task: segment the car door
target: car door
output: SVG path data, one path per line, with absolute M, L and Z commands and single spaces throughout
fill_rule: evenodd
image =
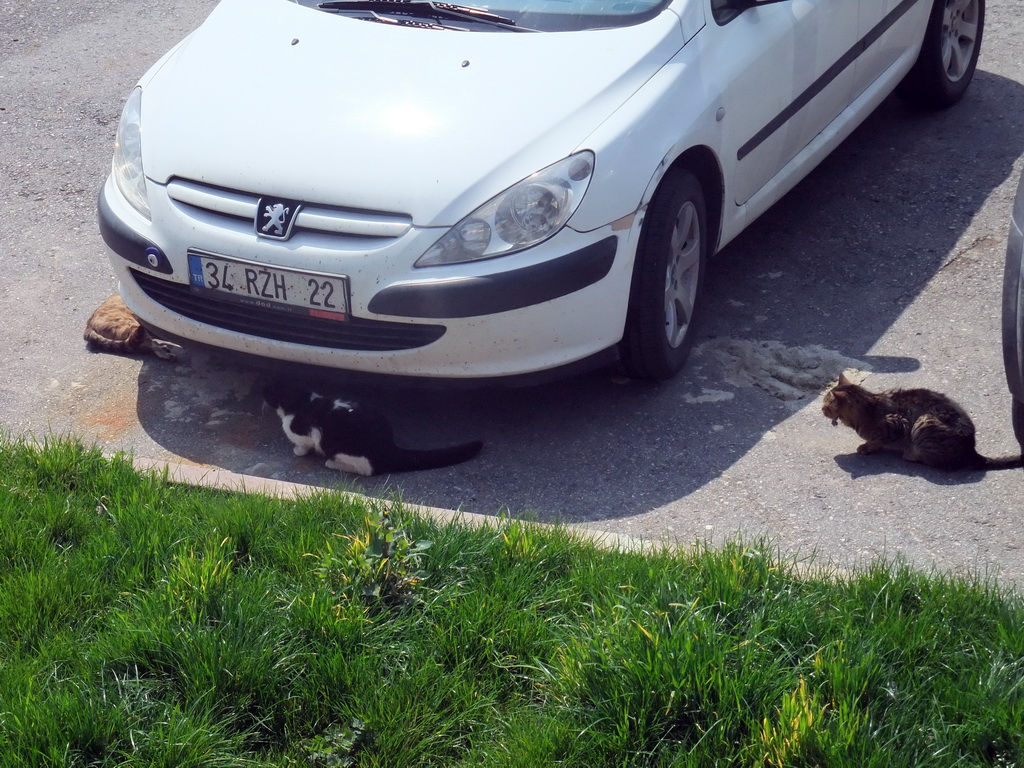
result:
M 716 61 L 727 74 L 722 81 L 720 118 L 726 167 L 732 165 L 732 188 L 736 205 L 744 204 L 788 163 L 844 109 L 850 101 L 854 82 L 854 67 L 843 64 L 842 58 L 857 42 L 860 0 L 782 0 L 746 5 L 734 15 L 721 13 L 731 0 L 712 0 L 712 10 L 719 27 L 715 32 Z
M 860 52 L 855 63 L 855 75 L 854 94 L 859 95 L 869 87 L 912 45 L 919 41 L 925 27 L 932 0 L 869 0 L 861 2 L 858 30 Z

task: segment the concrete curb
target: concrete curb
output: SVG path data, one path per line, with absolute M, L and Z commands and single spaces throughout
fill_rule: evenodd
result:
M 311 485 L 288 482 L 236 473 L 224 469 L 133 457 L 132 462 L 137 472 L 164 475 L 172 483 L 287 499 L 295 499 L 321 492 L 335 493 L 372 503 L 391 506 L 392 502 L 351 492 Z M 598 531 L 581 524 L 569 524 L 563 527 L 600 547 L 622 551 L 648 552 L 671 546 L 668 542 L 660 543 L 605 531 Z M 404 508 L 444 524 L 455 522 L 472 527 L 495 526 L 500 521 L 497 517 L 401 502 Z M 549 524 L 533 523 L 541 527 L 550 528 Z

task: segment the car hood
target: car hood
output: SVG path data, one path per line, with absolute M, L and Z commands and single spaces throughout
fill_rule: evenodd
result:
M 223 0 L 205 23 L 143 79 L 143 161 L 148 178 L 163 184 L 174 176 L 227 188 L 318 203 L 406 214 L 419 226 L 450 226 L 509 185 L 585 146 L 587 136 L 675 54 L 685 42 L 678 17 L 669 10 L 641 25 L 605 30 L 541 33 L 465 32 L 414 29 L 341 17 L 281 0 Z

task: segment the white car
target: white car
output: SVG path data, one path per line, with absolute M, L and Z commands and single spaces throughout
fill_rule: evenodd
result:
M 636 378 L 668 379 L 682 367 L 692 342 L 707 260 L 825 158 L 894 88 L 921 105 L 940 107 L 958 101 L 972 79 L 982 39 L 985 0 L 488 0 L 481 9 L 430 0 L 223 0 L 202 25 L 152 67 L 128 98 L 119 126 L 112 171 L 99 197 L 100 228 L 127 305 L 162 336 L 282 362 L 400 377 L 473 380 L 549 376 L 614 361 Z

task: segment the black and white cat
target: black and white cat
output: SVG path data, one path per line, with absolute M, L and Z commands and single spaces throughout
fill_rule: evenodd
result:
M 482 443 L 477 441 L 436 449 L 410 449 L 399 446 L 395 443 L 392 427 L 383 414 L 367 406 L 339 397 L 322 395 L 310 389 L 284 382 L 274 382 L 264 388 L 264 400 L 279 416 L 285 434 L 294 445 L 294 453 L 300 457 L 312 451 L 328 458 L 325 464 L 328 468 L 363 475 L 433 469 L 463 462 L 475 457 L 482 448 Z

